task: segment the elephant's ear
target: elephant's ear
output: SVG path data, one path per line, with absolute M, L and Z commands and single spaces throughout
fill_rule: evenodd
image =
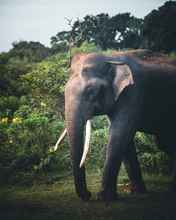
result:
M 113 85 L 115 93 L 115 100 L 117 100 L 122 91 L 128 86 L 134 84 L 134 80 L 133 77 L 132 72 L 129 66 L 123 62 L 118 62 L 110 61 L 107 63 L 112 63 L 110 64 L 115 65 L 115 75 L 113 83 Z

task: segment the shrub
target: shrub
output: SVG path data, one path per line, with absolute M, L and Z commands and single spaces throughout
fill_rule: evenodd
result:
M 155 137 L 151 135 L 140 132 L 137 132 L 135 139 L 135 143 L 137 150 L 138 156 L 142 170 L 145 172 L 150 173 L 168 173 L 169 171 L 169 159 L 167 154 L 166 156 L 166 153 L 160 151 L 157 146 L 155 141 Z

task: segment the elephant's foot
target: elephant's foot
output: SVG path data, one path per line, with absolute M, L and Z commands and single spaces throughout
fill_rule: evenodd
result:
M 118 194 L 116 192 L 108 191 L 102 190 L 104 191 L 100 191 L 97 195 L 97 200 L 99 200 L 103 201 L 107 203 L 115 201 L 119 200 L 118 199 Z
M 130 189 L 131 193 L 143 194 L 148 192 L 147 191 L 147 190 L 144 184 L 130 184 Z
M 88 201 L 89 200 L 91 196 L 91 191 L 90 193 L 87 189 L 86 191 L 80 192 L 79 191 L 78 196 L 84 201 Z

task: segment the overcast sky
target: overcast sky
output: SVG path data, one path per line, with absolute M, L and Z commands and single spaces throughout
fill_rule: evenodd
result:
M 157 8 L 163 4 L 167 0 L 0 0 L 0 52 L 10 50 L 12 42 L 21 40 L 34 41 L 39 41 L 44 44 L 49 46 L 50 37 L 54 35 L 59 31 L 66 30 L 69 28 L 67 24 L 66 18 L 76 20 L 76 18 L 83 18 L 85 15 L 90 14 L 95 15 L 99 13 L 107 13 L 111 16 L 120 13 L 126 12 L 130 12 L 131 14 L 141 18 L 143 17 L 153 9 Z

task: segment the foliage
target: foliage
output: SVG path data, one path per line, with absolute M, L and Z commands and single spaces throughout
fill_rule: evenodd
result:
M 1 97 L 0 102 L 0 140 L 1 144 L 0 149 L 0 169 L 4 176 L 3 181 L 8 182 L 21 181 L 24 177 L 24 171 L 28 177 L 39 172 L 53 172 L 56 170 L 60 173 L 71 167 L 70 160 L 70 155 L 67 142 L 64 142 L 63 147 L 59 154 L 51 152 L 50 150 L 56 142 L 59 135 L 62 131 L 64 127 L 64 121 L 63 116 L 64 98 L 63 94 L 65 84 L 69 76 L 68 72 L 69 56 L 67 53 L 60 53 L 53 56 L 51 56 L 41 62 L 33 64 L 26 73 L 26 68 L 20 75 L 13 80 L 17 83 L 19 87 L 23 87 L 26 93 L 22 92 L 18 94 L 13 92 L 13 87 L 9 86 L 9 90 Z M 73 49 L 73 53 L 81 51 L 90 51 L 95 49 L 95 45 L 89 45 L 85 43 L 80 49 Z M 18 73 L 18 65 L 13 68 L 16 68 Z M 5 66 L 6 67 L 10 64 L 7 62 Z M 12 172 L 13 172 L 13 179 L 10 174 Z M 9 76 L 7 80 L 12 80 Z M 10 96 L 11 92 L 15 96 Z
M 162 6 L 157 9 L 159 10 L 154 10 L 147 15 L 144 20 L 143 32 L 144 36 L 144 40 L 146 40 L 146 46 L 151 49 L 168 52 L 166 51 L 171 51 L 176 49 L 176 39 L 175 41 L 176 33 L 176 25 L 175 27 L 173 18 L 176 17 L 176 2 L 174 1 L 168 1 Z
M 26 87 L 23 82 L 22 77 L 24 75 L 28 72 L 34 67 L 36 63 L 47 57 L 49 54 L 49 48 L 47 48 L 38 42 L 31 42 L 22 41 L 13 43 L 13 47 L 9 52 L 0 54 L 0 95 L 1 99 L 0 104 L 0 117 L 10 116 L 11 117 L 18 108 L 20 104 L 19 98 L 29 93 L 29 87 Z
M 88 168 L 100 170 L 100 173 L 104 165 L 105 155 L 106 151 L 105 147 L 108 139 L 108 121 L 106 116 L 98 116 L 100 117 L 95 117 L 93 120 L 92 129 L 91 140 L 90 147 L 91 145 L 90 155 L 87 163 L 88 167 Z
M 176 59 L 176 52 L 171 52 L 169 55 L 169 57 L 173 58 L 171 59 Z
M 59 32 L 55 35 L 57 36 L 52 36 L 51 39 L 51 44 L 52 48 L 51 49 L 52 53 L 64 52 L 68 51 L 69 47 L 70 36 L 70 32 L 68 31 L 63 31 Z
M 9 124 L 7 120 L 1 120 L 0 127 L 1 138 L 0 155 L 0 166 L 3 171 L 5 168 L 8 173 L 11 171 L 16 172 L 23 171 L 30 172 L 28 171 L 35 172 L 39 171 L 42 169 L 46 170 L 49 169 L 48 165 L 50 162 L 51 156 L 53 160 L 51 163 L 54 161 L 56 162 L 55 167 L 57 167 L 60 161 L 55 161 L 55 156 L 49 153 L 49 149 L 54 145 L 57 139 L 58 133 L 62 131 L 64 125 L 60 120 L 56 120 L 50 121 L 51 119 L 47 118 L 46 116 L 34 113 L 30 113 L 26 118 L 21 118 L 16 116 Z M 59 171 L 62 168 L 58 168 Z M 49 164 L 52 166 L 54 164 Z
M 142 42 L 142 30 L 143 20 L 130 15 L 130 13 L 124 13 L 122 14 L 118 14 L 111 18 L 111 23 L 110 25 L 114 26 L 115 33 L 115 37 L 114 39 L 115 41 L 113 47 L 110 48 L 122 48 L 120 49 L 129 48 L 138 48 L 141 46 Z
M 84 41 L 80 47 L 73 47 L 71 50 L 71 54 L 72 56 L 77 53 L 87 53 L 94 52 L 98 52 L 102 51 L 98 49 L 94 43 L 88 43 L 86 40 L 85 43 Z
M 143 47 L 154 50 L 167 52 L 170 51 L 175 51 L 176 47 L 176 43 L 175 39 L 176 35 L 176 30 L 173 18 L 176 17 L 176 1 L 167 1 L 164 5 L 152 11 L 142 19 L 133 16 L 129 13 L 120 13 L 115 15 L 111 17 L 107 14 L 103 13 L 95 15 L 87 15 L 82 19 L 78 19 L 71 24 L 71 21 L 69 21 L 70 30 L 58 32 L 56 35 L 51 37 L 51 43 L 52 47 L 51 50 L 53 53 L 60 52 L 65 52 L 69 50 L 72 46 L 80 47 L 85 41 L 89 43 L 93 43 L 100 49 L 105 50 L 110 49 L 139 48 Z
M 71 27 L 71 31 L 66 31 L 58 32 L 55 36 L 51 37 L 51 43 L 53 50 L 59 47 L 58 51 L 61 51 L 64 44 L 68 50 L 70 43 L 78 47 L 86 41 L 89 43 L 93 43 L 99 48 L 105 50 L 109 48 L 115 48 L 113 49 L 122 48 L 127 48 L 129 47 L 134 48 L 138 48 L 141 44 L 141 29 L 143 20 L 130 15 L 130 13 L 118 14 L 112 18 L 107 14 L 102 13 L 95 16 L 91 15 L 87 15 L 81 20 L 76 20 Z
M 34 108 L 40 110 L 38 111 L 42 111 L 42 109 L 49 114 L 62 115 L 63 112 L 64 100 L 63 94 L 64 90 L 64 86 L 68 78 L 68 65 L 69 59 L 67 54 L 63 53 L 57 55 L 55 55 L 40 63 L 30 72 L 26 74 L 23 77 L 24 82 L 26 86 L 31 88 L 30 98 L 31 104 Z
M 13 58 L 15 57 L 19 59 L 20 61 L 24 60 L 29 63 L 30 62 L 39 62 L 43 60 L 44 58 L 48 57 L 51 53 L 50 54 L 50 49 L 46 47 L 39 42 L 35 42 L 31 41 L 30 42 L 24 41 L 18 41 L 20 42 L 15 42 L 11 45 L 13 45 L 13 47 L 10 52 L 10 53 Z
M 168 155 L 165 153 L 160 151 L 156 143 L 155 137 L 151 135 L 142 133 L 143 132 L 137 132 L 135 139 L 135 145 L 137 149 L 138 157 L 139 160 L 142 168 L 144 172 L 151 173 L 163 173 L 168 174 L 170 171 L 169 163 L 170 165 L 170 163 Z

